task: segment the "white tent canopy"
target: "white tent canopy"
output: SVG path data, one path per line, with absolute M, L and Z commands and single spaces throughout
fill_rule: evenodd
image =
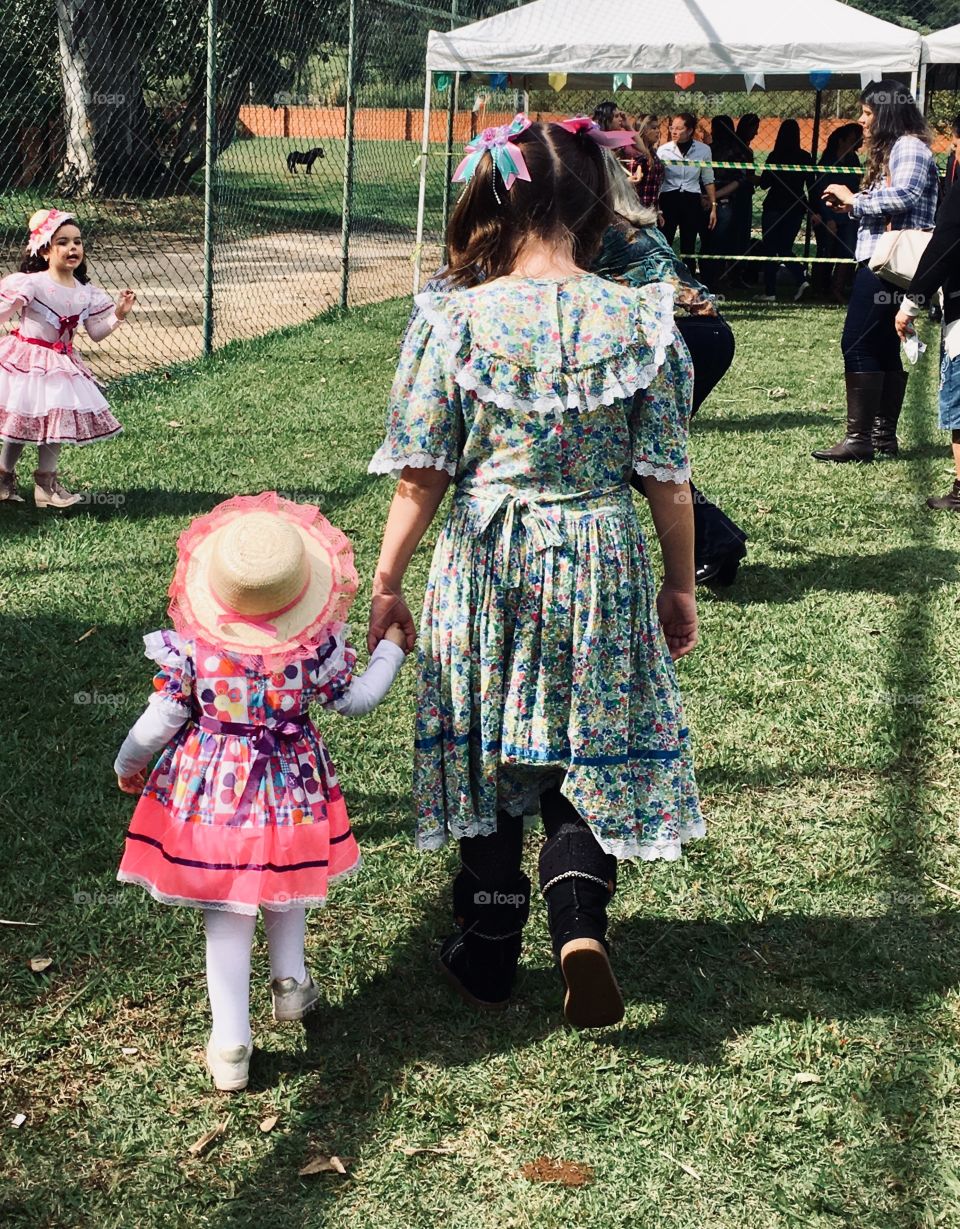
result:
M 765 74 L 767 88 L 797 88 L 797 78 L 818 70 L 832 72 L 831 86 L 860 85 L 862 77 L 912 73 L 919 67 L 922 40 L 919 34 L 832 0 L 625 0 L 537 0 L 449 32 L 429 32 L 426 69 L 433 71 L 511 73 L 514 84 L 530 89 L 551 73 L 567 73 L 569 88 L 579 84 L 578 78 L 617 73 L 636 74 L 632 88 L 673 87 L 673 73 L 686 72 L 711 79 L 711 88 L 723 88 L 722 77 L 738 80 L 734 88 L 743 89 L 743 74 Z
M 934 64 L 960 64 L 960 23 L 924 38 L 923 59 L 925 63 Z

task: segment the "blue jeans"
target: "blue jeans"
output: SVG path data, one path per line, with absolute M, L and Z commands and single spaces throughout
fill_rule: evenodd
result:
M 894 322 L 903 294 L 892 285 L 883 281 L 865 265 L 857 270 L 847 310 L 841 341 L 845 372 L 852 373 L 903 371 L 900 356 L 900 342 L 896 332 Z

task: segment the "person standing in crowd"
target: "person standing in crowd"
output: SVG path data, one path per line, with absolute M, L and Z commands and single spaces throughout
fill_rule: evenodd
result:
M 944 176 L 941 185 L 943 192 L 946 193 L 953 185 L 957 177 L 957 156 L 960 149 L 960 114 L 954 118 L 951 128 L 951 143 Z
M 849 166 L 853 172 L 848 176 L 838 176 L 829 168 L 814 179 L 809 194 L 818 258 L 825 260 L 854 259 L 856 245 L 857 223 L 849 214 L 832 210 L 822 197 L 830 182 L 842 183 L 853 191 L 858 187 L 862 171 L 857 151 L 862 143 L 863 133 L 859 123 L 849 123 L 836 128 L 829 136 L 819 165 L 826 168 Z M 831 269 L 825 264 L 816 266 L 815 281 L 820 289 L 829 289 L 836 302 L 845 303 L 849 284 L 847 272 L 850 266 L 838 264 Z
M 767 190 L 761 217 L 763 254 L 769 258 L 764 268 L 764 292 L 759 298 L 765 302 L 775 302 L 780 258 L 793 256 L 794 244 L 805 216 L 807 207 L 806 196 L 812 173 L 808 171 L 787 171 L 763 170 L 758 187 Z M 812 164 L 811 153 L 801 148 L 799 123 L 794 119 L 786 119 L 781 123 L 770 159 L 771 164 Z M 788 261 L 785 267 L 795 286 L 794 301 L 799 301 L 809 286 L 802 263 Z
M 655 211 L 638 206 L 632 195 L 629 182 L 610 150 L 604 154 L 610 180 L 614 222 L 604 233 L 601 251 L 590 268 L 601 276 L 633 287 L 665 282 L 675 288 L 676 326 L 688 347 L 694 368 L 694 387 L 691 420 L 730 367 L 735 353 L 735 340 L 730 326 L 723 320 L 708 289 L 692 275 L 657 227 Z M 696 584 L 731 585 L 746 551 L 746 533 L 696 487 L 691 479 L 690 490 L 693 501 L 695 576 Z M 638 479 L 632 485 L 643 490 Z
M 670 140 L 656 151 L 666 170 L 660 196 L 660 205 L 664 218 L 663 230 L 668 242 L 672 244 L 679 228 L 681 251 L 691 259 L 695 256 L 697 239 L 703 232 L 701 189 L 706 193 L 708 200 L 707 230 L 712 231 L 718 224 L 714 169 L 690 164 L 711 161 L 711 150 L 709 146 L 693 138 L 698 119 L 690 113 L 681 113 L 674 116 L 670 125 Z
M 734 225 L 734 250 L 737 255 L 745 255 L 752 245 L 753 198 L 756 186 L 756 173 L 752 170 L 747 170 L 733 199 Z M 753 163 L 756 157 L 751 147 L 759 132 L 760 122 L 759 117 L 754 113 L 747 113 L 740 117 L 736 127 L 736 161 Z
M 932 296 L 942 287 L 943 293 L 943 320 L 941 374 L 939 398 L 939 427 L 950 431 L 956 477 L 950 491 L 943 496 L 931 497 L 926 502 L 930 509 L 960 511 L 960 189 L 955 182 L 948 189 L 930 242 L 923 254 L 895 321 L 896 332 L 904 342 L 914 330 L 913 319 L 930 304 Z
M 593 121 L 603 132 L 629 132 L 633 135 L 635 131 L 627 115 L 614 100 L 606 100 L 595 107 L 592 117 Z M 627 167 L 628 171 L 632 172 L 644 148 L 641 138 L 632 144 L 624 145 L 616 149 L 616 155 Z
M 845 438 L 834 446 L 813 452 L 815 459 L 832 462 L 871 462 L 875 456 L 894 459 L 898 454 L 896 428 L 905 395 L 907 376 L 903 370 L 896 327 L 897 295 L 867 266 L 880 238 L 888 228 L 929 230 L 934 226 L 938 195 L 938 173 L 931 149 L 932 135 L 910 92 L 899 81 L 884 79 L 870 84 L 859 97 L 867 160 L 862 189 L 856 193 L 838 181 L 828 185 L 823 195 L 828 206 L 859 220 L 856 250 L 858 264 L 841 341 L 845 369 L 847 426 Z
M 717 216 L 717 226 L 703 237 L 703 251 L 722 257 L 736 254 L 735 237 L 735 200 L 746 175 L 745 171 L 738 169 L 713 168 L 715 177 L 715 193 Z M 710 145 L 714 162 L 739 162 L 739 146 L 731 118 L 726 115 L 719 115 L 713 118 Z M 714 288 L 725 275 L 729 263 L 725 259 L 703 261 L 702 273 L 706 274 L 709 267 L 709 281 Z
M 657 153 L 660 136 L 660 120 L 656 115 L 646 114 L 639 117 L 636 127 L 637 143 L 640 152 L 637 163 L 631 176 L 641 207 L 652 209 L 659 213 L 659 200 L 665 173 L 665 168 Z

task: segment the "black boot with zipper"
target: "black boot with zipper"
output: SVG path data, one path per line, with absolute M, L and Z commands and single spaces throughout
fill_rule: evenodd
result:
M 578 1028 L 603 1027 L 617 1023 L 624 1015 L 623 1000 L 609 960 L 606 939 L 607 905 L 615 891 L 617 865 L 616 858 L 604 852 L 585 823 L 580 819 L 577 823 L 565 823 L 542 847 L 539 862 L 540 887 L 547 904 L 550 935 L 566 988 L 564 1014 L 568 1022 Z
M 901 369 L 884 373 L 884 381 L 879 410 L 873 421 L 872 441 L 876 460 L 896 459 L 900 453 L 896 430 L 905 397 L 908 378 L 907 373 Z
M 884 372 L 847 372 L 845 376 L 847 404 L 847 431 L 844 440 L 830 448 L 814 451 L 812 455 L 816 460 L 838 462 L 871 462 L 874 458 L 874 448 L 872 440 L 874 420 L 880 410 L 884 383 Z

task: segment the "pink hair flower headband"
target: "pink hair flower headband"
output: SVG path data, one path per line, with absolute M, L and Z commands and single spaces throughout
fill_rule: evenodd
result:
M 627 131 L 604 131 L 590 117 L 581 116 L 558 122 L 558 126 L 575 135 L 585 135 L 600 145 L 607 148 L 620 148 L 634 143 L 634 133 Z
M 495 167 L 503 179 L 508 191 L 517 179 L 529 182 L 530 176 L 520 147 L 512 143 L 511 138 L 517 136 L 531 126 L 531 120 L 519 112 L 509 125 L 484 129 L 477 137 L 465 146 L 466 154 L 453 174 L 453 182 L 469 182 L 473 177 L 484 155 L 490 153 Z
M 75 215 L 52 208 L 45 210 L 39 210 L 32 215 L 28 223 L 29 230 L 28 249 L 31 255 L 35 255 L 50 242 L 55 232 L 67 221 L 76 221 Z

